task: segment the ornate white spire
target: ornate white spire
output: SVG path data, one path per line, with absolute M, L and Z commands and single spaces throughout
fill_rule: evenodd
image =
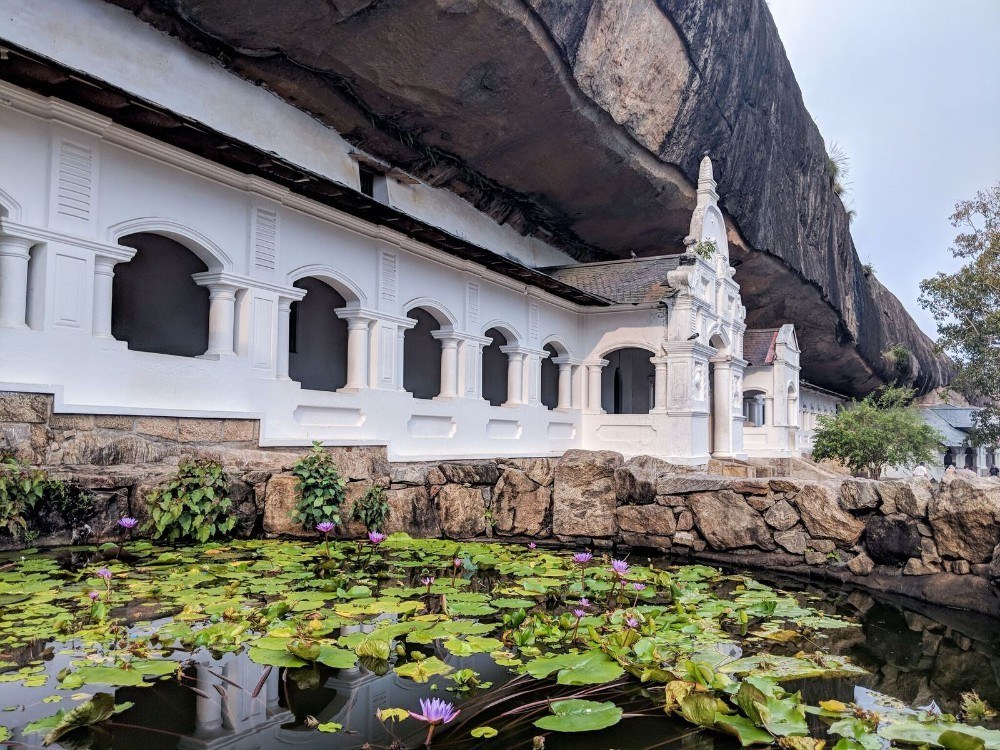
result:
M 710 157 L 706 154 L 702 159 L 700 163 L 698 183 L 699 188 L 705 188 L 707 187 L 714 188 L 716 184 L 714 180 L 713 166 Z

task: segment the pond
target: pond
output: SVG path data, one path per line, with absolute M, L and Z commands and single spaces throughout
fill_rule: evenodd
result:
M 842 750 L 930 744 L 953 750 L 1000 748 L 1000 735 L 988 704 L 1000 705 L 1000 638 L 995 621 L 946 610 L 921 612 L 864 593 L 820 590 L 788 581 L 763 582 L 737 572 L 635 556 L 614 562 L 610 555 L 514 545 L 423 540 L 396 535 L 375 543 L 247 541 L 171 549 L 140 542 L 9 555 L 0 561 L 0 734 L 12 747 L 117 748 L 350 748 L 371 747 L 534 748 L 650 748 L 776 744 L 791 750 L 819 750 L 821 741 Z M 438 715 L 430 698 L 452 705 Z

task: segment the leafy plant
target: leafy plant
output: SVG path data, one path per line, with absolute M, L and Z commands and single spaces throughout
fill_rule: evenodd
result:
M 149 496 L 151 519 L 150 526 L 154 537 L 165 539 L 169 542 L 190 541 L 205 542 L 213 538 L 226 535 L 234 528 L 237 519 L 231 514 L 232 502 L 228 495 L 228 480 L 220 463 L 212 461 L 187 461 L 180 464 L 177 472 L 168 482 L 154 490 Z
M 294 463 L 291 468 L 291 473 L 299 479 L 299 496 L 296 507 L 292 514 L 293 520 L 302 524 L 305 529 L 312 529 L 322 522 L 340 523 L 340 507 L 344 500 L 344 489 L 345 481 L 340 475 L 331 455 L 316 440 L 308 454 Z
M 917 411 L 909 407 L 914 395 L 911 389 L 896 387 L 887 387 L 866 396 L 862 401 L 854 401 L 834 416 L 819 417 L 812 456 L 815 460 L 830 459 L 839 460 L 856 473 L 867 472 L 870 478 L 878 479 L 886 466 L 909 466 L 921 461 L 931 461 L 938 445 L 943 439 L 938 432 L 924 422 Z
M 29 529 L 29 521 L 51 507 L 71 525 L 76 525 L 85 518 L 91 507 L 91 498 L 80 489 L 53 478 L 44 470 L 25 466 L 12 457 L 0 458 L 0 526 L 14 536 L 26 538 L 33 533 L 37 537 L 37 529 Z
M 389 511 L 389 507 L 384 488 L 378 485 L 373 485 L 355 504 L 352 510 L 351 519 L 360 522 L 365 526 L 366 530 L 379 532 L 383 530 Z
M 910 382 L 915 374 L 915 361 L 911 352 L 905 345 L 897 343 L 883 353 L 883 358 L 892 369 L 900 382 Z
M 693 248 L 693 252 L 702 259 L 708 260 L 713 256 L 717 249 L 716 243 L 711 240 L 704 240 L 695 244 Z

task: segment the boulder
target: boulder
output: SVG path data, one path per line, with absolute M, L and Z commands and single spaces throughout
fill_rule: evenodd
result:
M 432 465 L 425 463 L 395 463 L 391 465 L 390 479 L 392 483 L 396 484 L 413 485 L 424 485 L 428 484 L 428 473 Z
M 660 476 L 657 481 L 656 495 L 679 495 L 706 492 L 713 492 L 729 488 L 734 481 L 731 479 L 715 476 L 690 474 L 692 475 L 672 475 Z
M 653 503 L 656 499 L 657 491 L 657 480 L 660 473 L 662 461 L 648 456 L 636 456 L 629 460 L 622 466 L 615 470 L 615 479 L 617 496 L 619 504 L 629 504 L 633 505 Z
M 544 487 L 552 486 L 554 463 L 550 458 L 514 458 L 512 459 L 503 459 L 502 462 L 505 466 L 513 467 L 520 470 L 530 479 L 534 482 Z
M 718 550 L 725 550 L 746 547 L 757 547 L 767 550 L 775 549 L 771 532 L 759 513 L 753 510 L 740 495 L 728 490 L 692 494 L 690 503 L 698 530 L 712 548 Z
M 730 489 L 738 494 L 760 496 L 767 496 L 770 491 L 770 482 L 766 479 L 746 479 L 731 482 Z
M 300 524 L 293 521 L 292 516 L 298 501 L 298 491 L 299 479 L 292 474 L 279 474 L 271 477 L 267 482 L 264 491 L 263 528 L 266 535 L 285 535 L 306 538 L 314 538 L 317 533 L 313 530 L 305 530 Z
M 862 552 L 848 562 L 848 569 L 854 574 L 860 576 L 868 576 L 874 569 L 874 561 L 864 552 Z
M 784 531 L 789 529 L 799 521 L 799 517 L 797 513 L 790 503 L 783 499 L 777 502 L 763 514 L 764 519 L 768 525 L 780 531 Z
M 405 532 L 415 536 L 438 536 L 442 530 L 433 500 L 427 487 L 416 486 L 386 491 L 386 498 L 389 508 L 386 524 L 386 533 Z M 485 509 L 483 513 L 485 524 Z
M 667 550 L 672 546 L 671 538 L 666 536 L 660 536 L 623 531 L 619 534 L 622 544 L 633 547 L 639 547 L 648 548 L 662 552 Z
M 15 423 L 37 423 L 42 424 L 48 421 L 52 399 L 52 395 L 32 393 L 0 391 L 0 422 Z
M 770 490 L 776 493 L 797 493 L 805 486 L 806 482 L 802 480 L 798 480 L 793 478 L 773 478 L 769 480 Z
M 690 510 L 684 509 L 676 516 L 676 529 L 679 531 L 690 531 L 694 526 L 694 517 Z
M 841 486 L 840 501 L 841 508 L 848 511 L 863 511 L 877 509 L 881 501 L 877 489 L 877 481 L 856 478 L 845 480 Z
M 754 510 L 763 513 L 773 506 L 783 496 L 769 492 L 763 495 L 755 494 L 748 494 L 744 495 L 747 502 Z
M 774 538 L 775 542 L 791 554 L 801 555 L 805 553 L 808 548 L 810 539 L 806 533 L 800 528 L 774 534 Z
M 956 477 L 951 482 L 942 484 L 929 504 L 928 517 L 941 555 L 950 558 L 962 558 L 972 563 L 984 563 L 990 560 L 995 547 L 1000 541 L 1000 487 L 997 483 L 975 478 Z
M 829 485 L 811 482 L 805 484 L 795 497 L 794 501 L 806 528 L 812 536 L 833 539 L 850 546 L 856 543 L 864 530 L 864 524 L 839 507 L 839 493 Z
M 499 469 L 495 461 L 487 462 L 452 462 L 439 464 L 439 468 L 448 482 L 459 484 L 495 485 L 499 477 Z
M 616 514 L 616 520 L 620 531 L 667 537 L 673 535 L 676 530 L 676 523 L 674 515 L 670 508 L 657 505 L 647 505 L 641 506 L 627 505 L 618 507 Z
M 236 537 L 244 539 L 253 537 L 256 530 L 259 514 L 253 487 L 248 482 L 237 480 L 230 480 L 228 488 L 228 495 L 233 504 L 233 508 L 237 521 L 233 532 Z
M 1000 581 L 1000 543 L 994 549 L 992 553 L 992 558 L 986 571 L 986 576 L 994 581 Z
M 553 532 L 558 536 L 589 537 L 612 537 L 615 533 L 615 511 L 617 504 L 615 470 L 624 464 L 621 454 L 609 451 L 591 451 L 570 450 L 557 462 L 554 473 L 553 496 Z
M 436 498 L 442 532 L 449 538 L 464 539 L 483 534 L 486 530 L 486 506 L 482 490 L 455 484 L 449 484 L 442 487 Z
M 507 467 L 503 472 L 494 490 L 494 531 L 501 535 L 516 535 L 539 536 L 547 535 L 548 531 L 546 522 L 551 504 L 551 489 L 540 486 L 521 470 Z
M 340 509 L 341 523 L 338 528 L 338 535 L 348 538 L 364 538 L 367 534 L 367 530 L 363 523 L 351 519 L 354 506 L 368 491 L 374 484 L 369 481 L 348 482 L 344 488 L 345 497 Z
M 886 481 L 878 483 L 878 492 L 885 503 L 895 508 L 895 512 L 901 512 L 918 519 L 926 518 L 929 505 L 932 495 L 932 486 L 927 479 L 914 479 L 906 481 Z
M 898 513 L 888 516 L 877 515 L 869 520 L 864 537 L 864 545 L 868 553 L 874 561 L 881 564 L 894 565 L 904 564 L 909 558 L 920 556 L 922 538 L 915 522 L 904 514 Z
M 943 572 L 942 566 L 938 563 L 926 563 L 919 558 L 910 558 L 904 567 L 903 571 L 903 575 L 910 576 L 917 576 L 930 575 Z

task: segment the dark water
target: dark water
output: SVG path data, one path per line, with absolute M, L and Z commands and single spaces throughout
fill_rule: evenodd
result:
M 186 669 L 186 686 L 169 680 L 143 688 L 103 688 L 119 702 L 134 701 L 135 708 L 95 729 L 79 732 L 61 746 L 99 750 L 173 750 L 177 748 L 230 748 L 234 750 L 264 750 L 268 748 L 301 748 L 418 747 L 425 733 L 411 721 L 397 726 L 397 736 L 391 733 L 374 717 L 377 707 L 414 707 L 421 696 L 456 700 L 443 686 L 438 691 L 391 673 L 381 676 L 359 666 L 349 670 L 316 669 L 290 670 L 260 667 L 243 654 L 225 654 L 216 659 L 200 651 L 201 662 Z M 828 631 L 818 646 L 833 653 L 846 655 L 871 673 L 860 679 L 813 679 L 785 685 L 802 691 L 807 704 L 833 698 L 850 702 L 859 683 L 917 706 L 936 701 L 945 712 L 957 712 L 960 693 L 974 690 L 994 706 L 1000 705 L 1000 629 L 994 619 L 851 591 L 820 589 L 764 576 L 763 581 L 817 598 L 809 605 L 857 619 L 862 627 Z M 460 659 L 438 646 L 413 647 L 443 660 L 457 669 L 472 668 L 494 687 L 462 699 L 460 717 L 434 735 L 433 747 L 530 748 L 539 731 L 531 723 L 548 712 L 543 701 L 581 690 L 513 676 L 507 668 L 495 665 L 486 654 Z M 595 686 L 592 700 L 613 700 L 627 712 L 640 714 L 604 731 L 570 735 L 546 734 L 544 747 L 557 750 L 737 747 L 734 742 L 663 715 L 641 685 Z M 0 723 L 14 731 L 13 747 L 40 747 L 42 734 L 19 737 L 18 728 L 53 713 L 60 705 L 40 702 L 49 691 L 0 682 Z M 48 674 L 55 675 L 77 656 L 61 652 L 63 644 L 49 643 L 21 656 L 20 664 L 40 657 Z M 486 724 L 501 730 L 501 736 L 487 741 L 470 738 L 470 729 Z M 307 718 L 344 725 L 341 733 L 324 735 L 307 725 Z

